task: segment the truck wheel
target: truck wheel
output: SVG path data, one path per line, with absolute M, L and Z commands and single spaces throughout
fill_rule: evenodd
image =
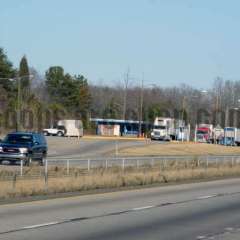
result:
M 45 131 L 43 132 L 44 136 L 49 136 L 49 133 Z
M 59 131 L 57 134 L 57 136 L 62 137 L 64 136 L 63 132 Z

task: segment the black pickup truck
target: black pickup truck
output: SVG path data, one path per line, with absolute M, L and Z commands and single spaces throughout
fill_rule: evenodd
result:
M 22 160 L 24 165 L 28 165 L 33 161 L 38 161 L 40 165 L 44 165 L 48 150 L 47 143 L 43 134 L 38 133 L 20 132 L 16 132 L 12 133 L 9 133 L 0 143 L 0 163 L 5 164 L 20 164 Z

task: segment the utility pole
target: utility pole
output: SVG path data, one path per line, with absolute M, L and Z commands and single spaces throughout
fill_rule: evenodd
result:
M 182 105 L 182 123 L 183 125 L 184 118 L 185 104 L 185 96 L 183 96 Z
M 187 97 L 183 96 L 182 105 L 182 110 L 181 123 L 179 127 L 180 127 L 181 131 L 181 140 L 183 143 L 184 139 L 184 124 L 185 126 L 184 122 L 184 118 L 185 106 L 185 102 L 186 98 Z
M 225 115 L 225 127 L 228 127 L 229 121 L 229 108 L 227 104 Z
M 126 120 L 126 116 L 127 100 L 127 94 L 129 82 L 130 69 L 128 67 L 126 74 L 125 72 L 124 81 L 124 86 L 123 101 L 123 112 L 122 119 L 125 120 Z
M 138 130 L 139 134 L 139 138 L 141 136 L 142 130 L 142 123 L 143 107 L 143 98 L 144 82 L 144 73 L 142 79 L 141 84 L 140 99 L 140 103 L 139 118 L 139 132 Z
M 16 78 L 18 88 L 17 99 L 17 118 L 16 127 L 16 131 L 20 131 L 21 129 L 21 78 L 19 77 Z

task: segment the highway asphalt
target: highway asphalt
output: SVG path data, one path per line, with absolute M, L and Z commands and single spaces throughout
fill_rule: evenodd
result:
M 169 240 L 218 239 L 223 240 L 236 239 L 240 239 L 240 179 L 231 179 L 229 180 L 161 187 L 146 189 L 76 197 L 35 202 L 0 206 L 0 239 L 11 240 L 43 240 L 47 239 L 60 240 L 74 240 L 81 239 L 86 240 L 129 239 L 140 240 L 165 239 Z

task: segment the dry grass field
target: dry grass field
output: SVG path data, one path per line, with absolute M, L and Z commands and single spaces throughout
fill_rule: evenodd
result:
M 149 142 L 151 143 L 147 143 L 143 146 L 139 146 L 128 148 L 124 148 L 120 150 L 120 154 L 123 155 L 131 156 L 158 155 L 212 155 L 239 155 L 240 153 L 240 147 L 236 147 L 217 145 L 213 144 L 197 143 L 182 143 L 174 142 L 163 144 L 155 142 Z
M 207 168 L 190 166 L 187 168 L 177 168 L 174 165 L 167 169 L 162 169 L 161 167 L 157 166 L 153 168 L 136 169 L 130 168 L 123 172 L 120 168 L 110 169 L 97 169 L 85 175 L 71 175 L 67 177 L 60 176 L 48 178 L 47 185 L 44 178 L 28 179 L 17 179 L 17 181 L 0 181 L 0 199 L 4 199 L 16 197 L 21 197 L 52 194 L 67 192 L 72 192 L 102 189 L 117 189 L 121 187 L 132 186 L 141 186 L 153 184 L 162 184 L 174 182 L 178 183 L 182 181 L 214 178 L 219 177 L 233 177 L 240 176 L 240 166 L 236 165 L 233 167 L 229 165 L 225 165 L 217 167 L 215 166 L 210 166 Z

